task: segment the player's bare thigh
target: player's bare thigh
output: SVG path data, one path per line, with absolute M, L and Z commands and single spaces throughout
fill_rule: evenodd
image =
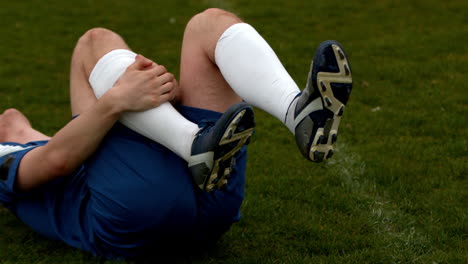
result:
M 130 49 L 123 39 L 117 34 L 109 30 L 101 28 L 96 28 L 89 30 L 79 39 L 73 52 L 71 63 L 70 82 L 70 96 L 72 115 L 76 115 L 83 112 L 96 102 L 96 98 L 89 83 L 89 75 L 100 58 L 109 52 L 116 49 Z
M 180 75 L 181 103 L 188 106 L 202 108 L 220 112 L 224 112 L 232 105 L 242 100 L 231 88 L 227 83 L 215 63 L 214 56 L 214 52 L 218 39 L 227 28 L 234 24 L 243 22 L 233 14 L 223 10 L 217 9 L 209 9 L 191 18 L 187 25 L 184 34 L 182 49 Z

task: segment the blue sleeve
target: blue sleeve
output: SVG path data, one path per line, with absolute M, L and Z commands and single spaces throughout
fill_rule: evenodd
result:
M 19 165 L 23 157 L 31 150 L 39 145 L 31 144 L 26 145 L 10 143 L 4 143 L 0 145 L 0 203 L 6 204 L 13 201 L 19 194 L 15 190 L 15 183 Z

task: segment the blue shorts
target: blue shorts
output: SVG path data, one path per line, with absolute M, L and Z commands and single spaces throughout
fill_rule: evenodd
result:
M 237 158 L 230 182 L 225 190 L 206 193 L 198 189 L 192 182 L 186 162 L 164 147 L 148 139 L 117 123 L 106 136 L 98 150 L 78 169 L 71 175 L 58 179 L 30 192 L 18 194 L 14 186 L 18 166 L 22 158 L 29 150 L 47 143 L 47 141 L 33 142 L 24 145 L 13 143 L 1 143 L 7 151 L 0 150 L 0 202 L 34 230 L 49 238 L 62 241 L 74 247 L 99 255 L 111 258 L 127 257 L 141 255 L 153 245 L 174 241 L 200 241 L 218 237 L 240 218 L 240 207 L 244 197 L 244 191 L 246 160 L 246 147 L 242 149 Z M 222 114 L 197 108 L 181 106 L 178 110 L 189 120 L 200 125 L 209 122 L 215 122 Z

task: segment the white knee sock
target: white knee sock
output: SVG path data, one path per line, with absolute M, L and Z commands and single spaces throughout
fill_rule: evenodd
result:
M 124 113 L 120 120 L 121 123 L 140 134 L 157 142 L 163 145 L 187 161 L 191 153 L 191 148 L 195 134 L 200 130 L 196 124 L 189 121 L 184 117 L 169 103 L 164 103 L 158 107 L 142 112 L 130 112 Z M 136 54 L 128 50 L 114 50 L 102 57 L 98 62 L 90 75 L 89 81 L 97 98 L 100 98 L 107 90 L 111 88 L 124 72 L 129 65 L 133 63 Z
M 120 122 L 131 129 L 148 138 L 163 145 L 182 158 L 187 161 L 190 156 L 192 144 L 196 133 L 199 131 L 198 125 L 189 121 L 184 117 L 169 103 L 164 103 L 158 107 L 142 112 L 129 112 L 122 115 Z
M 248 103 L 269 113 L 280 120 L 294 133 L 292 118 L 292 114 L 285 118 L 289 107 L 294 105 L 298 100 L 294 100 L 300 91 L 298 87 L 285 69 L 272 49 L 253 27 L 244 23 L 238 23 L 228 28 L 219 39 L 215 51 L 215 57 L 216 63 L 227 82 L 236 93 Z

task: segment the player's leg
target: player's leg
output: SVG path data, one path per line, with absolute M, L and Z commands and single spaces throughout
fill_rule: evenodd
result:
M 180 97 L 182 105 L 226 113 L 218 122 L 230 124 L 225 131 L 221 133 L 225 128 L 211 129 L 210 133 L 218 134 L 213 141 L 208 137 L 203 137 L 205 142 L 197 146 L 210 145 L 221 154 L 214 158 L 214 163 L 198 162 L 198 158 L 208 160 L 206 156 L 211 155 L 207 148 L 192 148 L 192 156 L 195 165 L 189 167 L 193 174 L 199 174 L 197 170 L 206 170 L 210 167 L 214 167 L 208 179 L 199 179 L 195 178 L 195 182 L 206 189 L 222 186 L 226 184 L 234 162 L 233 156 L 245 145 L 253 132 L 254 122 L 252 109 L 242 102 L 242 98 L 237 95 L 226 82 L 219 69 L 214 62 L 210 50 L 214 49 L 215 43 L 224 30 L 235 23 L 239 23 L 240 19 L 230 13 L 217 9 L 210 9 L 194 16 L 187 24 L 184 33 L 181 56 L 180 85 L 181 92 Z M 226 120 L 226 116 L 233 116 L 237 116 L 233 119 Z
M 44 196 L 45 192 L 37 189 L 31 192 L 17 192 L 15 186 L 19 162 L 26 152 L 35 147 L 46 144 L 49 137 L 32 128 L 28 119 L 19 111 L 15 109 L 6 109 L 0 116 L 0 166 L 2 169 L 0 173 L 0 204 L 7 208 L 25 223 L 32 227 L 37 231 L 46 236 L 53 239 L 58 239 L 50 221 L 50 217 L 47 214 L 50 204 L 46 203 Z
M 248 129 L 244 126 L 244 119 L 253 118 L 251 108 L 245 104 L 238 104 L 229 111 L 214 125 L 200 129 L 197 124 L 190 122 L 184 117 L 169 103 L 165 103 L 158 107 L 144 112 L 125 113 L 120 120 L 123 124 L 135 131 L 163 145 L 187 161 L 198 186 L 205 189 L 209 178 L 216 180 L 219 171 L 223 174 L 230 169 L 224 165 L 240 148 L 251 134 L 253 122 L 249 123 L 249 131 L 240 135 L 232 133 Z M 129 50 L 122 38 L 115 33 L 105 29 L 94 29 L 89 31 L 80 39 L 75 50 L 72 62 L 72 85 L 71 92 L 73 113 L 77 114 L 88 106 L 110 89 L 134 60 L 136 54 Z
M 183 105 L 207 109 L 219 112 L 223 112 L 232 105 L 243 100 L 235 93 L 226 81 L 215 63 L 214 56 L 214 51 L 216 43 L 219 38 L 226 29 L 235 24 L 243 22 L 237 16 L 219 9 L 209 9 L 194 16 L 188 23 L 185 29 L 181 57 L 180 76 L 181 102 Z
M 101 57 L 113 50 L 120 49 L 130 50 L 128 46 L 120 36 L 102 28 L 93 28 L 95 29 L 88 30 L 78 41 L 74 49 L 71 61 L 70 74 L 70 98 L 72 115 L 74 116 L 83 112 L 96 102 L 96 98 L 88 80 L 91 72 L 98 61 Z
M 22 144 L 33 141 L 49 140 L 49 137 L 34 129 L 32 127 L 28 119 L 19 111 L 15 109 L 6 109 L 0 116 L 0 142 L 14 142 Z
M 70 89 L 72 113 L 76 115 L 80 113 L 89 107 L 109 89 L 111 88 L 124 72 L 129 65 L 133 63 L 136 55 L 119 35 L 109 30 L 101 28 L 96 28 L 88 31 L 80 38 L 75 48 L 71 65 L 71 80 Z M 133 130 L 162 144 L 170 149 L 180 156 L 186 159 L 190 156 L 190 147 L 194 136 L 199 129 L 198 126 L 188 121 L 179 114 L 168 102 L 160 107 L 141 113 L 126 113 L 120 121 Z M 174 129 L 169 133 L 164 133 L 164 131 L 159 131 L 162 124 Z
M 296 136 L 296 140 L 301 151 L 305 157 L 314 161 L 321 161 L 331 156 L 339 121 L 351 89 L 351 75 L 348 61 L 342 47 L 336 42 L 326 42 L 320 46 L 316 53 L 315 67 L 312 68 L 307 87 L 302 94 L 269 45 L 250 25 L 244 23 L 233 14 L 219 9 L 210 9 L 194 17 L 189 27 L 191 34 L 186 33 L 185 40 L 190 36 L 193 41 L 191 47 L 184 44 L 181 74 L 181 86 L 183 90 L 182 103 L 189 105 L 208 105 L 214 109 L 223 108 L 218 103 L 228 89 L 225 82 L 216 92 L 216 86 L 210 84 L 213 79 L 208 77 L 220 71 L 229 86 L 245 101 L 268 112 L 283 122 Z M 211 96 L 202 98 L 197 97 L 198 91 L 203 89 Z M 205 65 L 207 78 L 196 70 L 201 65 Z M 204 55 L 204 58 L 184 56 L 185 53 Z M 195 86 L 193 82 L 200 79 L 205 82 L 198 83 L 200 87 Z M 318 83 L 322 83 L 325 88 L 317 89 Z M 211 62 L 210 66 L 206 67 L 205 61 Z

